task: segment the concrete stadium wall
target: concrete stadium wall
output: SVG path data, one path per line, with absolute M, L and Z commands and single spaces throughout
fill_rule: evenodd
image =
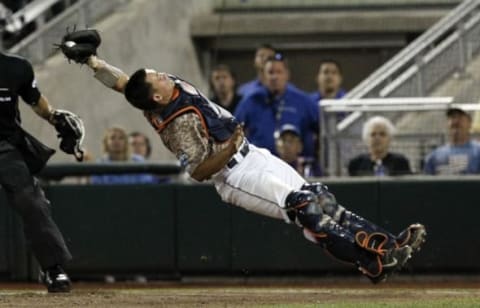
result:
M 99 49 L 99 55 L 129 74 L 141 67 L 148 67 L 176 74 L 189 80 L 203 90 L 207 89 L 201 73 L 194 46 L 190 37 L 189 22 L 192 16 L 209 12 L 214 4 L 210 0 L 200 1 L 189 0 L 181 1 L 168 1 L 134 0 L 120 7 L 108 17 L 92 27 L 97 28 L 101 33 L 103 42 Z M 57 54 L 42 65 L 35 68 L 39 87 L 55 107 L 70 110 L 80 115 L 85 121 L 87 133 L 84 145 L 96 158 L 102 155 L 101 139 L 106 128 L 116 125 L 126 128 L 128 131 L 137 130 L 147 133 L 153 142 L 153 159 L 173 159 L 162 145 L 158 136 L 144 119 L 140 111 L 133 110 L 121 95 L 106 88 L 93 78 L 89 68 L 67 63 L 61 54 Z M 28 107 L 21 106 L 24 127 L 52 147 L 58 148 L 54 131 L 49 125 L 34 115 Z M 51 161 L 72 161 L 72 157 L 59 152 Z

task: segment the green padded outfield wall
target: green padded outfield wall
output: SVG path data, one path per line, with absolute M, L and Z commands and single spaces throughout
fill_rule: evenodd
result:
M 183 274 L 206 274 L 249 275 L 275 273 L 313 274 L 354 272 L 351 268 L 326 256 L 320 248 L 306 240 L 297 226 L 254 214 L 222 202 L 211 185 L 76 186 L 60 185 L 47 187 L 46 192 L 53 205 L 53 215 L 62 230 L 75 258 L 68 268 L 73 276 L 139 274 L 167 277 L 176 277 Z M 327 183 L 339 202 L 348 208 L 396 233 L 409 224 L 420 220 L 428 228 L 428 240 L 423 250 L 414 257 L 407 270 L 416 273 L 463 273 L 480 272 L 480 242 L 477 238 L 480 233 L 480 195 L 478 191 L 480 179 L 466 179 L 461 181 L 453 179 L 425 179 L 406 178 L 398 180 L 366 181 L 332 181 Z M 22 279 L 28 271 L 28 258 L 22 243 L 21 228 L 17 219 L 3 201 L 0 207 L 2 222 L 0 226 L 0 271 L 2 277 Z
M 87 186 L 52 186 L 47 189 L 46 193 L 53 205 L 53 215 L 64 235 L 74 258 L 68 269 L 74 272 L 92 273 L 99 272 L 104 273 L 141 272 L 171 272 L 175 270 L 175 223 L 176 219 L 175 210 L 175 195 L 176 187 L 170 186 L 156 186 L 152 185 L 132 186 L 128 185 L 114 186 L 101 185 L 97 186 L 85 185 Z

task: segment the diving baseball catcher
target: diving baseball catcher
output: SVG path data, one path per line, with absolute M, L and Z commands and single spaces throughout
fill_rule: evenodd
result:
M 198 181 L 212 180 L 222 200 L 255 213 L 297 224 L 303 231 L 306 238 L 322 247 L 335 257 L 352 264 L 375 283 L 382 281 L 389 275 L 404 266 L 414 250 L 418 250 L 425 239 L 425 228 L 420 224 L 413 224 L 396 236 L 348 210 L 336 202 L 332 193 L 322 183 L 309 183 L 287 164 L 274 156 L 268 151 L 250 144 L 244 136 L 242 127 L 228 111 L 211 102 L 193 85 L 177 76 L 144 68 L 139 69 L 130 76 L 96 56 L 100 40 L 97 31 L 88 29 L 66 34 L 59 47 L 69 60 L 88 65 L 95 72 L 94 76 L 107 87 L 124 94 L 126 99 L 133 107 L 142 110 L 147 121 L 158 133 L 164 144 L 180 161 L 192 178 Z

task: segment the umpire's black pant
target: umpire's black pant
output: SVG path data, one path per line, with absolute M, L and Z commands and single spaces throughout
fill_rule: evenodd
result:
M 39 187 L 38 182 L 31 174 L 24 160 L 22 155 L 16 148 L 6 141 L 0 140 L 0 184 L 3 188 L 10 204 L 23 220 L 25 237 L 41 267 L 44 269 L 57 265 L 62 265 L 71 259 L 71 255 L 57 226 L 51 217 L 50 208 L 50 203 L 46 198 L 42 189 Z

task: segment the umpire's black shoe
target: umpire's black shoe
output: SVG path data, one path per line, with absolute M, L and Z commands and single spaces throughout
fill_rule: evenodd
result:
M 57 265 L 44 271 L 42 279 L 43 283 L 45 284 L 47 288 L 49 293 L 59 293 L 64 292 L 62 293 L 70 292 L 71 288 L 71 282 L 68 276 L 62 268 L 61 266 Z

